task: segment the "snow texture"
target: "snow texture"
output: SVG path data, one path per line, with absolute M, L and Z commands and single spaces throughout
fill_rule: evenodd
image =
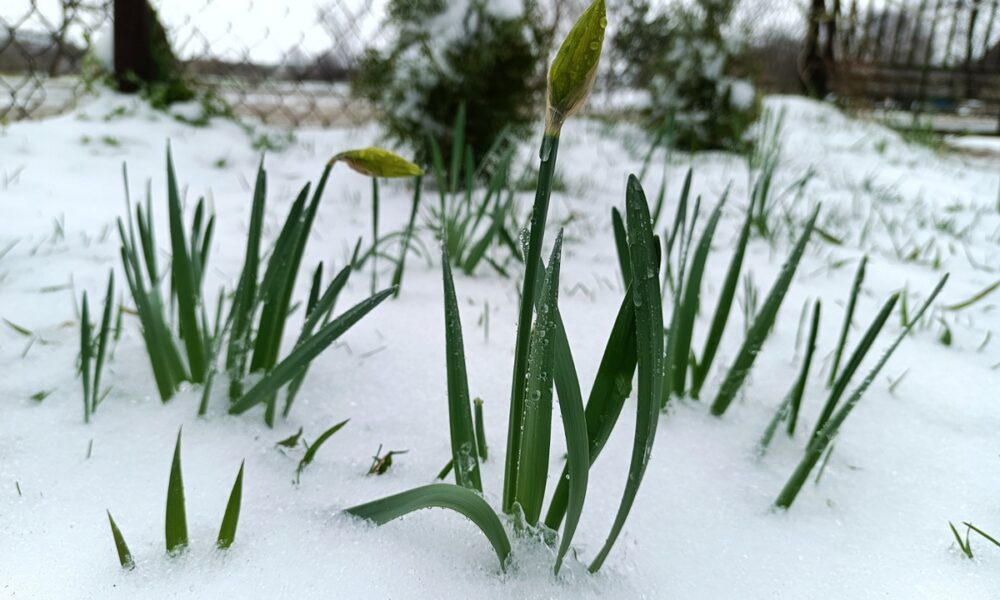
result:
M 165 406 L 158 401 L 135 318 L 130 315 L 104 379 L 113 389 L 88 426 L 84 425 L 75 361 L 79 341 L 73 299 L 84 290 L 100 300 L 109 268 L 123 289 L 114 222 L 124 212 L 121 166 L 126 161 L 134 195 L 150 180 L 161 246 L 165 243 L 164 148 L 169 138 L 188 204 L 207 194 L 219 218 L 206 290 L 234 284 L 244 248 L 254 172 L 260 157 L 241 128 L 225 121 L 195 129 L 126 98 L 105 95 L 66 117 L 11 124 L 0 135 L 0 250 L 14 244 L 0 261 L 0 316 L 33 332 L 34 341 L 0 324 L 0 596 L 15 598 L 134 599 L 247 597 L 266 598 L 908 598 L 997 598 L 1000 551 L 973 537 L 976 561 L 965 560 L 954 545 L 947 521 L 968 520 L 988 531 L 1000 532 L 1000 406 L 997 402 L 1000 315 L 993 296 L 960 313 L 938 312 L 953 333 L 950 348 L 939 342 L 939 321 L 908 338 L 846 424 L 820 484 L 808 483 L 790 512 L 773 512 L 770 505 L 796 464 L 824 397 L 824 381 L 855 263 L 865 251 L 872 257 L 851 340 L 891 292 L 906 288 L 915 306 L 946 269 L 953 277 L 941 303 L 962 301 L 996 280 L 999 164 L 995 158 L 952 156 L 905 144 L 895 133 L 803 99 L 769 98 L 767 107 L 786 110 L 783 158 L 774 187 L 792 223 L 799 224 L 814 202 L 823 202 L 823 229 L 842 244 L 814 240 L 743 395 L 722 419 L 708 416 L 706 402 L 677 401 L 662 418 L 647 476 L 621 539 L 600 574 L 588 575 L 584 566 L 604 542 L 623 488 L 631 446 L 634 398 L 595 468 L 575 547 L 559 579 L 551 576 L 552 548 L 514 537 L 514 566 L 503 576 L 483 535 L 460 517 L 442 510 L 423 511 L 377 529 L 338 514 L 345 507 L 430 482 L 449 457 L 441 277 L 437 261 L 411 258 L 400 299 L 383 304 L 316 361 L 288 421 L 268 430 L 257 411 L 229 417 L 221 384 L 205 418 L 195 417 L 200 389 L 185 390 Z M 609 208 L 622 205 L 627 173 L 639 171 L 646 144 L 632 127 L 578 119 L 564 128 L 559 170 L 569 189 L 555 194 L 549 223 L 567 222 L 560 304 L 586 395 L 623 293 L 609 220 Z M 484 398 L 490 459 L 482 466 L 487 500 L 498 506 L 517 302 L 517 282 L 483 272 L 457 280 L 472 394 Z M 685 170 L 695 166 L 693 193 L 704 198 L 703 215 L 731 183 L 731 202 L 720 225 L 704 288 L 713 305 L 748 193 L 745 162 L 738 156 L 714 153 L 674 156 L 666 168 L 670 216 Z M 299 130 L 292 148 L 266 157 L 270 185 L 265 235 L 270 244 L 294 195 L 337 151 L 371 144 L 380 133 L 370 126 L 343 130 Z M 326 278 L 346 262 L 356 239 L 369 234 L 369 181 L 343 167 L 335 168 L 303 265 L 326 261 Z M 813 296 L 824 299 L 820 346 L 796 439 L 778 436 L 764 460 L 755 458 L 754 446 L 798 369 L 794 340 L 800 307 Z M 166 558 L 163 545 L 164 501 L 174 439 L 180 426 L 191 549 L 180 558 Z M 212 548 L 231 485 L 242 459 L 246 460 L 243 508 L 234 546 L 225 554 Z M 345 417 L 351 419 L 293 484 L 301 450 L 280 450 L 274 444 L 303 427 L 308 440 Z M 762 295 L 776 274 L 789 246 L 785 232 L 773 244 L 754 238 L 746 260 Z M 382 187 L 382 231 L 398 229 L 407 219 L 411 191 L 402 183 Z M 741 338 L 742 317 L 733 316 L 705 396 L 710 399 Z M 137 559 L 134 572 L 120 570 L 104 510 L 110 509 Z M 405 451 L 384 477 L 365 475 L 378 445 Z M 367 295 L 368 272 L 353 277 L 338 310 Z M 563 453 L 557 424 L 550 473 L 556 477 Z M 662 173 L 658 156 L 644 181 L 654 191 Z M 811 171 L 802 195 L 783 192 Z M 705 309 L 695 334 L 698 348 L 710 317 Z M 934 250 L 910 261 L 911 249 L 931 244 Z M 516 196 L 523 215 L 533 194 Z M 488 300 L 489 337 L 480 317 Z

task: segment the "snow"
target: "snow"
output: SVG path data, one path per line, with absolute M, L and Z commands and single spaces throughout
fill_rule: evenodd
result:
M 0 316 L 35 332 L 39 339 L 25 352 L 28 339 L 0 324 L 0 593 L 15 598 L 350 598 L 946 598 L 996 599 L 1000 551 L 973 537 L 976 561 L 961 557 L 946 524 L 968 520 L 993 534 L 1000 530 L 1000 406 L 996 401 L 1000 344 L 994 334 L 1000 325 L 995 296 L 959 313 L 936 312 L 953 331 L 951 348 L 938 342 L 939 322 L 907 339 L 842 430 L 820 484 L 809 483 L 788 513 L 774 513 L 771 503 L 800 457 L 804 440 L 777 436 L 766 458 L 755 459 L 754 446 L 798 369 L 794 346 L 799 309 L 808 298 L 824 299 L 818 366 L 807 392 L 801 425 L 809 432 L 824 396 L 823 383 L 856 261 L 865 251 L 872 257 L 852 339 L 890 293 L 907 288 L 914 306 L 946 269 L 953 274 L 941 304 L 964 300 L 996 280 L 1000 164 L 996 157 L 939 154 L 913 145 L 875 123 L 852 120 L 827 106 L 796 98 L 767 98 L 767 108 L 786 111 L 782 159 L 774 189 L 781 192 L 812 171 L 803 195 L 785 194 L 783 204 L 796 224 L 819 200 L 825 231 L 844 243 L 813 242 L 741 400 L 721 419 L 708 416 L 706 402 L 677 401 L 662 418 L 647 476 L 622 537 L 599 575 L 584 569 L 607 535 L 622 489 L 631 448 L 632 402 L 594 470 L 573 557 L 558 580 L 551 575 L 552 549 L 514 536 L 515 565 L 503 576 L 488 543 L 474 527 L 446 511 L 424 511 L 377 529 L 340 516 L 339 509 L 429 482 L 449 457 L 440 267 L 411 257 L 401 297 L 378 308 L 316 362 L 289 420 L 267 430 L 257 413 L 228 417 L 222 397 L 214 397 L 208 418 L 195 417 L 200 389 L 185 390 L 165 406 L 157 400 L 135 318 L 126 317 L 124 334 L 104 377 L 114 388 L 89 425 L 84 425 L 74 364 L 78 343 L 73 293 L 101 297 L 108 269 L 119 271 L 113 222 L 123 211 L 121 164 L 126 161 L 134 195 L 150 180 L 158 226 L 165 225 L 163 163 L 168 138 L 188 202 L 207 194 L 219 218 L 206 291 L 233 284 L 242 258 L 257 154 L 243 129 L 224 121 L 195 129 L 123 97 L 104 95 L 62 118 L 10 124 L 0 135 L 0 249 L 16 244 L 0 261 Z M 626 175 L 639 169 L 646 148 L 635 128 L 577 118 L 563 129 L 559 168 L 569 188 L 553 197 L 548 238 L 568 219 L 560 305 L 586 394 L 622 295 L 608 212 L 622 203 Z M 484 272 L 457 280 L 472 394 L 484 398 L 490 460 L 482 466 L 488 501 L 498 506 L 517 295 L 516 282 Z M 292 148 L 266 157 L 270 183 L 265 234 L 271 241 L 299 186 L 317 178 L 326 160 L 338 151 L 378 141 L 377 127 L 298 131 Z M 747 168 L 739 156 L 710 153 L 674 156 L 668 167 L 670 212 L 685 170 L 695 166 L 694 192 L 710 207 L 729 183 L 733 186 L 704 289 L 713 306 L 747 195 Z M 333 174 L 304 265 L 325 259 L 327 278 L 346 262 L 357 236 L 369 236 L 369 181 L 339 166 Z M 179 559 L 163 555 L 163 509 L 172 448 L 180 426 L 191 550 Z M 226 554 L 211 549 L 234 476 L 246 459 L 243 508 L 235 544 Z M 278 450 L 274 444 L 303 427 L 308 440 L 343 418 L 351 419 L 293 484 L 301 450 Z M 755 238 L 746 257 L 756 285 L 765 293 L 790 245 L 784 232 L 773 244 Z M 388 182 L 382 189 L 382 232 L 398 229 L 409 215 L 410 189 Z M 735 314 L 704 397 L 711 398 L 739 342 L 743 318 Z M 120 571 L 104 510 L 110 509 L 137 559 L 135 571 Z M 378 445 L 406 451 L 381 478 L 364 475 Z M 353 277 L 339 310 L 367 295 L 368 272 Z M 909 261 L 910 248 L 936 247 L 940 269 L 925 254 Z M 562 432 L 554 431 L 552 474 L 560 467 Z M 643 183 L 655 191 L 662 175 L 656 159 Z M 488 300 L 489 339 L 479 319 Z M 703 312 L 697 333 L 699 346 L 709 316 Z M 533 194 L 522 193 L 517 200 L 526 212 Z M 42 402 L 29 399 L 38 391 L 53 391 Z M 892 393 L 887 380 L 906 374 Z

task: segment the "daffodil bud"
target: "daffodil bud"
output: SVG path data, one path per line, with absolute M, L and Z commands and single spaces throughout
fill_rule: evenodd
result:
M 357 172 L 371 177 L 386 178 L 413 177 L 423 175 L 422 169 L 417 165 L 388 150 L 376 147 L 365 148 L 347 151 L 337 154 L 330 160 L 331 164 L 341 161 L 345 162 L 348 166 Z
M 563 123 L 583 105 L 594 83 L 601 53 L 607 22 L 605 0 L 595 0 L 577 21 L 562 44 L 550 68 L 548 78 L 546 131 L 550 134 L 557 135 Z

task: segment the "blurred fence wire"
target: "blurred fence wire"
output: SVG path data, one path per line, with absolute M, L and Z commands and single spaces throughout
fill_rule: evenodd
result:
M 972 101 L 1000 107 L 1000 0 L 742 0 L 733 27 L 749 37 L 749 56 L 765 89 L 789 92 L 821 76 L 822 91 L 869 102 L 887 98 L 910 104 L 931 104 L 944 109 Z M 194 84 L 211 89 L 238 114 L 277 124 L 333 125 L 360 122 L 372 116 L 371 108 L 351 97 L 349 83 L 364 49 L 388 43 L 384 21 L 388 0 L 151 0 L 174 49 Z M 117 0 L 0 0 L 0 121 L 56 114 L 71 108 L 88 88 L 99 66 L 111 68 L 114 5 Z M 564 32 L 573 16 L 586 4 L 585 0 L 537 0 L 554 32 Z M 629 93 L 615 74 L 616 62 L 610 59 L 600 80 L 606 94 Z M 694 0 L 653 0 L 662 6 Z

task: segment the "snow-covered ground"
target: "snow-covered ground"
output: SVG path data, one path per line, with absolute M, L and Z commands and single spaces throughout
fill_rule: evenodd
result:
M 477 529 L 453 513 L 425 510 L 376 530 L 337 514 L 341 508 L 430 482 L 449 456 L 440 266 L 411 258 L 401 298 L 383 304 L 317 360 L 289 420 L 268 430 L 256 413 L 230 417 L 219 395 L 206 418 L 195 417 L 200 390 L 186 390 L 164 406 L 157 397 L 136 321 L 130 316 L 105 377 L 114 390 L 86 426 L 74 364 L 79 342 L 73 295 L 101 298 L 108 269 L 120 270 L 114 220 L 124 212 L 121 164 L 127 161 L 134 195 L 150 180 L 159 225 L 165 225 L 164 147 L 169 138 L 188 200 L 208 195 L 219 218 L 206 291 L 233 284 L 243 252 L 257 154 L 245 132 L 230 122 L 195 129 L 122 98 L 107 95 L 64 117 L 10 125 L 0 135 L 0 255 L 0 316 L 33 332 L 34 341 L 3 324 L 0 334 L 0 596 L 15 598 L 793 598 L 1000 598 L 1000 549 L 973 537 L 974 562 L 961 556 L 947 525 L 968 520 L 995 535 L 1000 529 L 1000 404 L 997 400 L 1000 316 L 994 296 L 958 313 L 936 310 L 933 324 L 907 339 L 842 430 L 820 484 L 810 481 L 788 513 L 771 511 L 771 503 L 793 469 L 825 395 L 823 384 L 857 258 L 871 256 L 852 341 L 890 293 L 906 288 L 914 306 L 946 270 L 953 274 L 939 305 L 965 300 L 997 279 L 1000 266 L 1000 158 L 943 155 L 907 144 L 880 125 L 851 120 L 829 107 L 801 99 L 769 98 L 768 106 L 787 110 L 778 194 L 811 172 L 802 195 L 783 195 L 795 228 L 815 202 L 823 202 L 822 226 L 830 240 L 814 239 L 771 336 L 740 399 L 722 419 L 710 417 L 705 402 L 676 401 L 662 417 L 648 473 L 622 537 L 599 575 L 584 569 L 605 538 L 623 487 L 631 447 L 632 403 L 594 470 L 573 558 L 558 579 L 551 576 L 552 550 L 514 537 L 514 568 L 500 575 L 491 549 Z M 622 295 L 608 211 L 622 205 L 626 176 L 639 168 L 646 148 L 633 128 L 579 119 L 566 125 L 558 166 L 568 187 L 554 196 L 548 241 L 567 219 L 560 304 L 586 395 Z M 472 394 L 484 398 L 490 460 L 483 465 L 488 501 L 498 505 L 517 299 L 517 283 L 485 272 L 457 279 Z M 713 306 L 748 192 L 744 159 L 724 154 L 674 155 L 668 170 L 671 215 L 685 169 L 695 166 L 694 190 L 710 207 L 729 183 L 734 197 L 717 235 L 704 292 Z M 270 180 L 266 234 L 270 241 L 295 193 L 336 152 L 377 142 L 378 130 L 371 126 L 344 130 L 299 130 L 293 147 L 265 158 Z M 327 277 L 346 262 L 357 236 L 369 236 L 369 181 L 339 166 L 328 187 L 304 264 L 325 260 Z M 801 433 L 793 441 L 779 435 L 765 459 L 756 459 L 755 444 L 798 369 L 795 342 L 801 306 L 816 296 L 825 302 L 817 364 L 806 395 Z M 170 560 L 163 551 L 164 502 L 173 443 L 180 425 L 191 550 Z M 344 418 L 352 419 L 318 454 L 297 485 L 292 482 L 301 451 L 277 449 L 275 443 L 303 427 L 307 440 Z M 236 543 L 226 554 L 212 548 L 237 467 L 246 462 L 243 508 Z M 748 265 L 763 296 L 789 248 L 787 232 L 773 244 L 755 238 L 748 253 Z M 398 230 L 408 214 L 410 191 L 397 183 L 383 187 L 382 231 Z M 741 339 L 742 317 L 736 312 L 705 396 L 711 398 Z M 104 510 L 111 510 L 138 562 L 132 573 L 120 570 Z M 405 451 L 383 477 L 365 475 L 378 445 Z M 368 275 L 354 277 L 340 306 L 367 295 Z M 658 159 L 643 182 L 652 193 L 660 183 Z M 560 447 L 553 449 L 552 477 L 562 462 Z M 948 323 L 952 345 L 940 342 L 943 323 Z M 529 208 L 531 193 L 518 196 L 522 212 Z M 480 318 L 488 301 L 489 336 Z

